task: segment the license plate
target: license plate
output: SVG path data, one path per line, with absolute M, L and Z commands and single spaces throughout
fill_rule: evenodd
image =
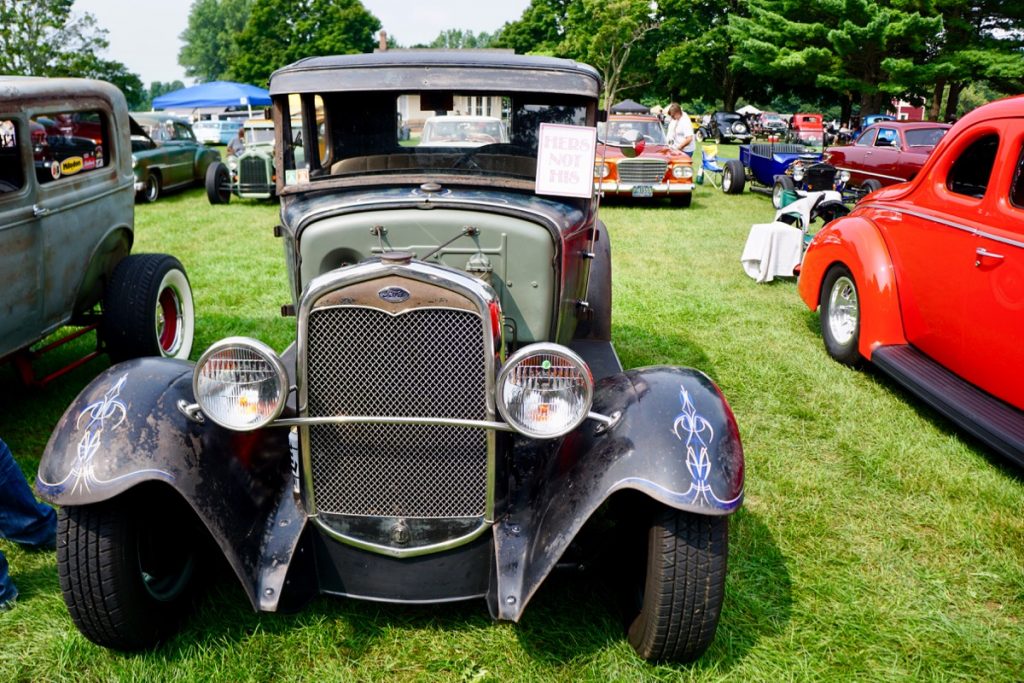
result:
M 640 185 L 632 187 L 632 197 L 646 198 L 653 197 L 653 187 L 648 185 Z

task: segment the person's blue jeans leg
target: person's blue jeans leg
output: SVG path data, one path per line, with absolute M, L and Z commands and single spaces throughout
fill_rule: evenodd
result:
M 18 592 L 9 574 L 7 561 L 2 551 L 0 554 L 0 611 L 14 603 L 10 602 L 17 597 Z
M 6 443 L 0 440 L 0 536 L 23 545 L 40 548 L 54 548 L 56 535 L 56 512 L 46 504 L 37 502 L 32 492 Z

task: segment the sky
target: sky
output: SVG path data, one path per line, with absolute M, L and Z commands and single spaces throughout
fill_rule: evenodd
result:
M 91 12 L 96 18 L 99 26 L 107 30 L 110 47 L 103 56 L 123 63 L 139 76 L 147 87 L 151 82 L 180 80 L 190 84 L 177 60 L 181 44 L 179 37 L 186 27 L 191 2 L 187 0 L 164 0 L 143 5 L 127 4 L 120 0 L 75 0 L 74 12 Z M 529 0 L 503 0 L 496 2 L 473 0 L 363 0 L 363 5 L 381 21 L 384 30 L 402 45 L 431 42 L 443 30 L 456 28 L 475 32 L 492 32 L 507 22 L 518 19 L 529 4 Z

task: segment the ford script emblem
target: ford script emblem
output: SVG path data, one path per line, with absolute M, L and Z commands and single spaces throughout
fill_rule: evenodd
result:
M 406 289 L 395 286 L 380 289 L 378 293 L 379 298 L 388 303 L 397 304 L 407 301 L 411 295 Z

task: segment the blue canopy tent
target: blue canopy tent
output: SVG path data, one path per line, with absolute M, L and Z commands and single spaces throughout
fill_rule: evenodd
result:
M 171 92 L 153 99 L 153 109 L 191 109 L 205 107 L 223 107 L 241 105 L 249 106 L 250 117 L 252 106 L 266 106 L 272 104 L 268 90 L 247 84 L 224 81 L 217 81 L 201 84 Z

